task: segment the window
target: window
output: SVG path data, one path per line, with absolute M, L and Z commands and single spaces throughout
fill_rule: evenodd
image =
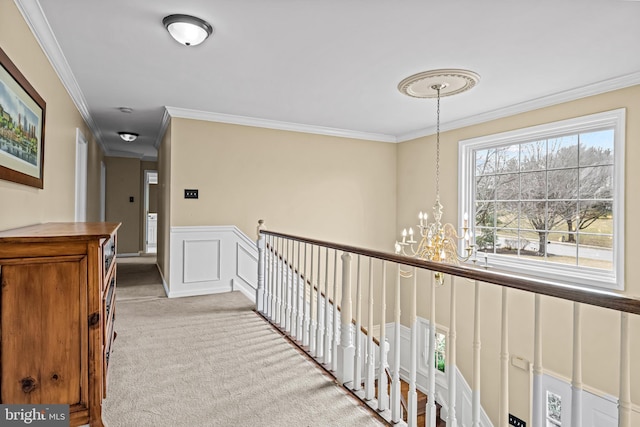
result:
M 562 425 L 562 401 L 560 396 L 550 391 L 546 391 L 546 427 L 558 427 Z
M 445 373 L 446 359 L 446 335 L 436 330 L 435 339 L 435 366 L 436 370 Z
M 489 265 L 579 285 L 623 289 L 624 131 L 625 109 L 612 111 L 460 142 L 460 212 L 469 212 L 479 260 Z

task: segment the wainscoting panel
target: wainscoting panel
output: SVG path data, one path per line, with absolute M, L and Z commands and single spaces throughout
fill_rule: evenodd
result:
M 257 285 L 257 271 L 258 255 L 255 242 L 234 226 L 180 226 L 171 228 L 170 235 L 170 279 L 166 286 L 168 297 L 178 297 L 211 294 L 237 290 L 242 292 L 254 302 Z

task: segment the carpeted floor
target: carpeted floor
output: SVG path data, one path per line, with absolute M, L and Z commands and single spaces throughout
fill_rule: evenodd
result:
M 104 403 L 104 419 L 110 427 L 253 426 L 375 426 L 386 425 L 368 411 L 252 311 L 253 304 L 239 292 L 206 296 L 169 299 L 165 297 L 157 270 L 146 268 L 153 263 L 138 263 L 128 260 L 119 264 L 116 312 L 116 329 L 118 334 L 110 362 L 107 397 Z

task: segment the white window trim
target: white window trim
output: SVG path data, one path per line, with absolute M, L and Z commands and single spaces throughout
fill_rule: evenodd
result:
M 462 226 L 464 213 L 468 212 L 469 218 L 475 218 L 475 206 L 472 202 L 473 179 L 475 167 L 472 154 L 476 150 L 530 141 L 539 138 L 546 138 L 597 129 L 607 126 L 613 126 L 615 131 L 614 142 L 614 194 L 613 209 L 615 217 L 613 235 L 614 240 L 613 253 L 613 271 L 607 272 L 597 269 L 556 264 L 545 264 L 524 259 L 509 259 L 489 254 L 486 261 L 488 266 L 512 271 L 572 285 L 620 290 L 624 290 L 624 209 L 625 125 L 626 108 L 614 110 L 516 130 L 459 141 L 458 170 L 459 174 L 458 189 L 458 224 Z M 475 226 L 472 219 L 470 225 Z

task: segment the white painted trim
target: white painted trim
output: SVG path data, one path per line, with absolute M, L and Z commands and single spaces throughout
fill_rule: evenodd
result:
M 472 391 L 470 386 L 456 366 L 456 398 L 458 410 L 458 426 L 468 426 L 472 425 L 471 413 Z M 416 388 L 428 395 L 428 370 L 424 361 L 425 356 L 422 352 L 425 342 L 420 339 L 429 329 L 429 320 L 417 316 L 419 344 L 417 351 L 418 368 L 416 382 Z M 400 324 L 401 349 L 400 376 L 404 381 L 409 381 L 410 371 L 411 328 Z M 442 419 L 446 417 L 448 405 L 448 376 L 436 370 L 435 375 L 437 402 L 442 405 Z M 486 412 L 481 407 L 480 412 L 480 427 L 494 427 Z M 385 324 L 386 337 L 390 343 L 393 339 L 395 326 L 393 322 Z M 447 330 L 439 327 L 437 329 L 440 333 Z M 390 352 L 390 359 L 394 356 Z
M 140 253 L 138 252 L 134 253 L 118 253 L 117 256 L 120 257 L 124 258 L 135 257 L 139 257 L 140 255 Z
M 560 282 L 568 286 L 589 287 L 595 290 L 607 289 L 624 290 L 624 200 L 625 136 L 626 108 L 612 110 L 490 135 L 458 141 L 458 223 L 461 224 L 464 213 L 468 212 L 470 219 L 475 217 L 472 191 L 473 185 L 472 179 L 474 175 L 473 154 L 475 150 L 521 143 L 541 138 L 546 138 L 614 126 L 615 131 L 614 150 L 614 201 L 613 210 L 616 217 L 614 225 L 613 270 L 608 271 L 592 268 L 558 264 L 546 264 L 526 259 L 515 259 L 488 254 L 488 266 L 518 273 L 532 275 L 538 278 Z
M 162 271 L 157 263 L 156 262 L 156 266 L 159 272 L 161 277 L 162 283 L 164 290 L 166 296 L 169 297 L 169 288 Z
M 256 243 L 234 226 L 175 226 L 170 228 L 170 276 L 167 288 L 169 298 L 177 297 L 202 295 L 239 290 L 254 302 L 257 285 L 258 252 Z M 196 252 L 185 250 L 191 244 L 198 245 Z
M 444 132 L 519 114 L 583 98 L 629 87 L 640 84 L 640 71 L 626 75 L 606 80 L 578 88 L 572 89 L 527 101 L 502 108 L 461 119 L 440 124 L 440 132 Z M 422 137 L 435 134 L 436 130 L 435 126 L 430 127 L 407 133 L 398 135 L 397 142 L 403 142 L 413 140 Z
M 395 143 L 397 141 L 396 137 L 392 135 L 364 132 L 310 125 L 243 116 L 201 111 L 167 106 L 166 109 L 171 117 L 233 124 L 256 127 L 289 131 L 332 136 L 373 141 L 388 142 Z
M 17 6 L 42 49 L 73 101 L 81 115 L 91 130 L 102 150 L 105 155 L 109 154 L 103 142 L 100 129 L 95 122 L 90 114 L 88 105 L 80 87 L 69 65 L 42 9 L 38 0 L 14 0 Z
M 75 222 L 85 222 L 87 219 L 87 195 L 88 151 L 88 143 L 84 135 L 80 129 L 76 127 L 76 142 L 75 185 Z
M 161 144 L 169 125 L 171 117 L 167 108 L 164 109 L 163 115 L 159 132 L 155 142 L 154 143 L 154 147 L 158 150 Z

